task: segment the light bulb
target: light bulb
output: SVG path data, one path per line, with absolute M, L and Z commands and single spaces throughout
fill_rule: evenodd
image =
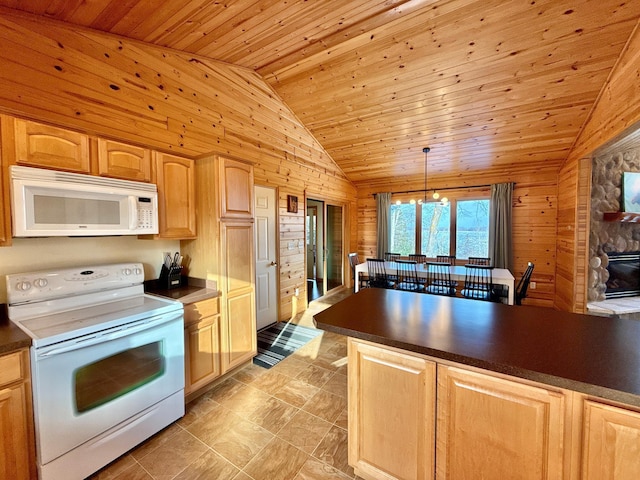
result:
M 415 199 L 411 199 L 409 203 L 413 205 L 416 203 Z
M 401 201 L 400 200 L 396 200 L 395 204 L 397 205 L 401 205 Z
M 417 203 L 421 205 L 423 202 L 423 200 L 422 199 L 418 199 Z
M 434 192 L 433 194 L 433 198 L 437 200 L 440 196 L 438 192 Z
M 441 200 L 442 205 L 443 204 L 447 204 L 448 203 L 448 199 L 447 197 L 443 197 Z

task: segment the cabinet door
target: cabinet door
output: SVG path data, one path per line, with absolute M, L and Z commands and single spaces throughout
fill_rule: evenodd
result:
M 0 114 L 0 200 L 2 204 L 0 207 L 0 246 L 6 246 L 11 245 L 12 237 L 11 226 L 10 180 L 8 167 L 13 156 L 14 133 L 10 118 Z
M 9 479 L 24 480 L 35 477 L 35 455 L 33 439 L 33 431 L 31 401 L 29 383 L 28 349 L 0 356 L 0 479 Z
M 532 480 L 564 478 L 563 463 L 565 416 L 565 394 L 478 373 L 439 365 L 438 373 L 437 478 L 450 480 L 483 478 L 490 479 L 513 479 Z
M 253 218 L 253 166 L 242 162 L 224 158 L 220 158 L 219 165 L 220 187 L 220 218 Z
M 147 149 L 102 139 L 98 139 L 98 175 L 144 182 L 150 182 L 151 178 L 151 151 Z
M 185 394 L 195 391 L 217 378 L 221 374 L 220 353 L 220 336 L 219 332 L 220 316 L 216 315 L 204 319 L 198 323 L 190 325 L 185 328 Z
M 195 187 L 195 161 L 162 153 L 155 152 L 155 178 L 158 190 L 159 206 L 159 237 L 181 239 L 196 238 Z
M 15 162 L 22 165 L 29 166 L 49 168 L 81 173 L 90 173 L 89 139 L 87 135 L 20 119 L 15 119 Z
M 226 297 L 226 315 L 223 325 L 223 371 L 225 372 L 251 359 L 257 352 L 255 301 L 255 273 L 253 244 L 254 240 L 253 223 L 245 221 L 220 221 L 221 235 L 221 289 Z
M 436 367 L 435 363 L 419 357 L 359 342 L 350 338 L 348 346 L 349 391 L 348 402 L 349 442 L 349 463 L 359 475 L 365 478 L 398 479 L 429 479 L 434 477 L 435 427 L 435 385 Z
M 226 303 L 226 318 L 223 324 L 224 337 L 222 342 L 223 354 L 223 373 L 228 371 L 252 359 L 257 353 L 257 341 L 255 315 L 255 297 L 253 289 L 240 294 L 237 294 L 232 297 L 228 297 Z
M 620 408 L 589 401 L 585 401 L 583 456 L 583 470 L 582 479 L 587 480 L 637 480 L 640 476 L 640 413 Z

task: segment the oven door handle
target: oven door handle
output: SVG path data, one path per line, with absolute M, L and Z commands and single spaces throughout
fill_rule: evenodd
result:
M 172 320 L 172 318 L 167 318 L 165 315 L 160 322 L 157 318 L 151 319 L 147 319 L 127 325 L 120 326 L 116 329 L 105 332 L 101 334 L 95 334 L 88 337 L 76 340 L 72 344 L 49 350 L 36 354 L 39 358 L 50 357 L 91 346 L 99 343 L 103 343 L 137 333 L 141 331 L 147 330 L 153 327 L 166 324 L 168 320 Z M 176 318 L 182 318 L 180 316 Z

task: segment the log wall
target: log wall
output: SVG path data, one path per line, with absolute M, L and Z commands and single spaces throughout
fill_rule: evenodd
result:
M 302 295 L 295 310 L 305 309 L 304 248 L 304 198 L 308 191 L 323 199 L 327 191 L 335 201 L 355 205 L 356 190 L 322 147 L 260 76 L 250 70 L 81 28 L 0 9 L 0 112 L 191 158 L 218 153 L 248 161 L 254 164 L 256 184 L 278 188 L 280 200 L 280 319 L 291 317 L 293 288 L 299 287 Z M 302 206 L 296 215 L 286 213 L 286 194 L 297 195 Z M 355 248 L 355 237 L 346 239 L 347 251 Z M 289 240 L 303 246 L 302 250 L 288 248 Z M 347 232 L 351 232 L 351 224 L 347 221 Z

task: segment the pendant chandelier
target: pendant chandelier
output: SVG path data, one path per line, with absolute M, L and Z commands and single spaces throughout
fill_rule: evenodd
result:
M 412 199 L 408 202 L 411 204 L 422 204 L 427 202 L 427 181 L 428 159 L 428 154 L 430 151 L 430 147 L 424 147 L 423 152 L 425 157 L 424 162 L 424 180 L 423 197 L 417 200 Z M 442 206 L 446 206 L 449 201 L 446 196 L 441 198 L 437 190 L 433 190 L 433 192 L 431 196 L 434 200 L 439 201 L 438 205 Z M 398 206 L 402 203 L 399 199 L 396 203 Z

